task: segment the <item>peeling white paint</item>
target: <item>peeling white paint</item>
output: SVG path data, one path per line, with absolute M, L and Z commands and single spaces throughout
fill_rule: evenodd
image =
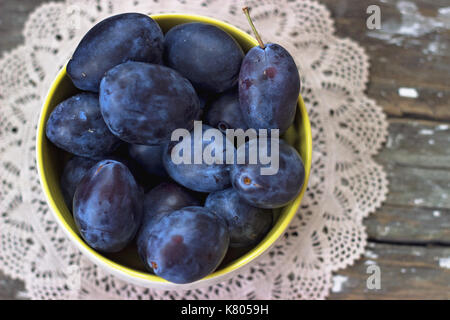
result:
M 418 205 L 423 203 L 425 201 L 422 199 L 415 199 L 414 202 L 414 204 Z
M 399 33 L 402 34 L 414 36 L 421 36 L 428 33 L 440 28 L 446 28 L 450 23 L 447 18 L 447 12 L 446 8 L 441 8 L 438 12 L 438 17 L 428 17 L 424 16 L 420 13 L 416 4 L 412 2 L 408 1 L 401 1 L 397 3 L 397 8 L 402 15 L 402 24 Z
M 378 256 L 375 252 L 368 250 L 364 253 L 365 257 L 373 259 L 377 259 L 378 257 Z
M 414 256 L 422 256 L 422 252 L 421 251 L 413 250 L 412 253 Z
M 446 257 L 448 258 L 440 258 L 439 261 L 439 266 L 443 268 L 450 269 L 450 257 Z
M 398 144 L 400 144 L 405 138 L 403 134 L 400 134 L 396 135 L 395 139 L 395 143 Z
M 390 34 L 385 33 L 381 33 L 378 31 L 371 31 L 366 33 L 367 36 L 373 38 L 381 40 L 386 42 L 389 44 L 393 44 L 399 46 L 401 46 L 403 42 L 403 40 L 402 39 L 398 39 L 394 37 Z
M 441 215 L 440 211 L 436 210 L 434 211 L 433 212 L 433 216 L 436 217 L 440 217 Z
M 449 129 L 449 125 L 443 124 L 438 126 L 437 125 L 436 130 L 443 131 L 447 130 Z
M 28 295 L 26 291 L 19 291 L 18 293 L 17 291 L 16 298 L 21 299 L 30 299 L 30 295 L 29 294 Z
M 416 45 L 413 38 L 417 38 L 440 29 L 450 28 L 450 7 L 440 8 L 437 15 L 435 17 L 425 16 L 421 14 L 416 4 L 409 1 L 400 1 L 395 5 L 401 16 L 401 20 L 400 23 L 397 19 L 393 19 L 383 22 L 381 30 L 372 30 L 366 33 L 367 36 L 381 40 L 389 44 L 393 44 L 399 46 L 403 46 L 406 44 L 412 46 Z M 439 44 L 433 41 L 426 50 L 433 54 L 438 54 L 441 50 L 445 50 L 445 48 L 441 48 Z
M 446 53 L 448 48 L 446 43 L 445 43 L 442 41 L 440 41 L 440 37 L 438 35 L 437 37 L 437 41 L 430 42 L 425 49 L 422 50 L 422 53 L 429 55 L 441 55 Z
M 430 145 L 434 145 L 435 144 L 435 140 L 433 139 L 429 139 L 428 142 Z
M 348 281 L 348 277 L 339 275 L 335 275 L 337 276 L 333 276 L 332 281 L 333 279 L 333 285 L 331 289 L 332 292 L 341 292 L 342 290 L 343 284 Z
M 408 269 L 404 268 L 401 268 L 400 271 L 402 273 L 406 273 L 408 272 Z M 410 270 L 409 268 L 409 272 L 414 273 L 416 273 L 416 268 L 411 268 Z
M 450 7 L 442 7 L 444 8 L 439 8 L 438 10 L 438 14 L 442 16 L 449 16 L 450 18 Z
M 365 265 L 374 265 L 377 263 L 375 261 L 371 260 L 366 260 L 365 263 Z
M 393 146 L 393 140 L 391 136 L 388 136 L 388 139 L 386 143 L 386 147 L 388 148 L 392 148 Z
M 388 235 L 390 231 L 390 227 L 388 226 L 383 226 L 385 227 L 379 226 L 377 226 L 377 231 L 381 236 L 385 236 Z
M 423 129 L 419 131 L 419 134 L 422 135 L 433 135 L 434 133 L 434 131 L 429 129 Z
M 399 96 L 403 97 L 412 98 L 418 98 L 419 95 L 416 89 L 415 88 L 411 88 L 401 87 L 403 88 L 399 88 L 398 91 Z
M 425 50 L 424 48 L 424 52 L 425 54 L 432 53 L 430 54 L 435 54 L 439 52 L 439 43 L 437 42 L 431 42 L 431 44 L 430 42 Z

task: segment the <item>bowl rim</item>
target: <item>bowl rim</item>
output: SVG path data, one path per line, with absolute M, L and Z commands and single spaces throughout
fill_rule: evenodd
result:
M 65 220 L 59 209 L 50 191 L 49 182 L 44 172 L 44 162 L 42 146 L 45 139 L 47 139 L 45 134 L 46 116 L 49 112 L 50 104 L 53 97 L 63 78 L 67 75 L 66 70 L 66 65 L 61 69 L 56 77 L 53 81 L 47 93 L 40 113 L 37 130 L 36 147 L 36 156 L 39 179 L 47 201 L 58 223 L 72 242 L 95 263 L 104 267 L 120 277 L 124 278 L 128 280 L 138 279 L 140 284 L 163 284 L 178 287 L 183 287 L 192 285 L 192 283 L 179 285 L 180 284 L 174 284 L 158 276 L 133 269 L 111 260 L 107 258 L 87 245 L 82 239 L 69 225 Z M 310 123 L 306 107 L 301 95 L 299 94 L 298 105 L 302 121 L 301 123 L 304 128 L 306 141 L 306 156 L 303 160 L 305 169 L 305 179 L 300 193 L 290 205 L 291 207 L 285 217 L 271 235 L 263 240 L 254 248 L 239 258 L 231 262 L 222 268 L 199 280 L 193 283 L 199 283 L 214 279 L 218 279 L 235 271 L 241 268 L 259 257 L 270 248 L 285 231 L 295 215 L 308 185 L 311 165 L 312 151 L 312 137 Z M 159 21 L 163 20 L 184 19 L 213 24 L 226 30 L 230 29 L 255 46 L 259 45 L 257 40 L 242 30 L 228 23 L 216 19 L 201 15 L 178 13 L 170 13 L 168 14 L 159 14 L 149 15 L 154 19 Z

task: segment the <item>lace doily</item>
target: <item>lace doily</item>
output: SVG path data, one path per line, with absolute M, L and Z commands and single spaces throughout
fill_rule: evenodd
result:
M 199 14 L 223 20 L 249 32 L 247 22 L 241 11 L 242 1 L 205 0 L 201 1 L 170 0 L 158 1 L 68 0 L 64 3 L 48 3 L 41 6 L 29 17 L 23 32 L 26 43 L 1 57 L 0 65 L 0 269 L 12 277 L 22 279 L 25 283 L 28 297 L 38 299 L 112 299 L 116 298 L 193 299 L 324 299 L 332 286 L 332 272 L 350 265 L 364 252 L 367 237 L 361 220 L 376 209 L 386 197 L 387 181 L 382 167 L 373 161 L 372 156 L 376 154 L 387 134 L 387 122 L 381 108 L 365 96 L 364 92 L 368 78 L 369 62 L 364 50 L 351 40 L 336 38 L 330 13 L 323 5 L 311 0 L 264 0 L 244 1 L 252 10 L 252 16 L 264 39 L 280 43 L 295 57 L 302 79 L 302 94 L 309 111 L 313 136 L 313 157 L 310 183 L 299 211 L 286 232 L 267 255 L 229 280 L 213 286 L 189 291 L 165 291 L 143 288 L 126 283 L 105 272 L 85 258 L 66 237 L 49 210 L 39 183 L 35 155 L 35 130 L 43 99 L 58 70 L 66 63 L 83 35 L 98 21 L 113 14 L 133 11 L 150 14 L 176 12 Z

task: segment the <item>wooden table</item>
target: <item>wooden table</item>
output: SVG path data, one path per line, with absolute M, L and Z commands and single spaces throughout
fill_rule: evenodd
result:
M 446 0 L 412 0 L 408 2 L 393 0 L 321 0 L 331 11 L 336 23 L 337 34 L 342 37 L 350 37 L 363 45 L 371 59 L 371 74 L 367 93 L 383 107 L 389 118 L 389 139 L 376 160 L 385 166 L 390 181 L 390 192 L 384 205 L 365 221 L 369 238 L 369 244 L 365 255 L 352 266 L 335 274 L 331 299 L 450 299 L 450 293 L 450 14 L 450 2 Z M 15 47 L 23 41 L 21 31 L 28 14 L 44 0 L 0 0 L 0 54 Z M 25 284 L 5 277 L 0 271 L 0 299 L 19 299 Z M 368 30 L 366 26 L 366 8 L 374 3 L 381 8 L 382 30 Z M 366 285 L 368 275 L 366 271 L 369 264 L 377 264 L 381 270 L 381 290 L 369 290 Z M 419 27 L 408 25 L 408 13 L 420 23 Z M 406 96 L 399 88 L 413 88 L 406 91 Z M 416 93 L 418 98 L 410 97 Z

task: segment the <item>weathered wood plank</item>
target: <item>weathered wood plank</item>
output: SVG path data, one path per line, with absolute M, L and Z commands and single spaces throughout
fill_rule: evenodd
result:
M 376 100 L 379 105 L 383 107 L 383 109 L 388 115 L 398 117 L 407 117 L 445 121 L 450 121 L 450 110 L 449 106 L 450 96 L 449 84 L 444 87 L 435 86 L 428 88 L 426 83 L 418 84 L 403 81 L 399 82 L 392 79 L 380 78 L 372 77 L 368 90 L 368 96 Z M 400 96 L 399 93 L 400 88 L 413 88 L 418 93 L 418 98 L 414 99 Z M 424 65 L 423 69 L 429 69 Z
M 450 38 L 448 30 L 435 30 L 419 37 L 409 35 L 393 35 L 376 38 L 377 34 L 367 35 L 365 10 L 371 4 L 381 5 L 382 21 L 401 21 L 401 15 L 396 6 L 397 1 L 386 2 L 365 0 L 350 3 L 331 0 L 322 0 L 330 9 L 336 21 L 337 34 L 344 37 L 351 37 L 365 47 L 371 62 L 371 77 L 367 93 L 380 104 L 390 116 L 445 120 L 450 119 L 450 75 L 448 68 L 450 64 L 449 51 Z M 369 238 L 379 241 L 406 243 L 434 243 L 449 242 L 449 202 L 444 199 L 449 189 L 447 183 L 449 177 L 446 171 L 449 166 L 449 133 L 435 129 L 439 125 L 441 130 L 449 123 L 417 122 L 401 119 L 390 119 L 389 138 L 386 146 L 376 159 L 387 167 L 391 192 L 385 205 L 365 221 Z M 445 259 L 450 256 L 447 248 L 401 246 L 389 244 L 373 244 L 375 248 L 370 248 L 365 257 L 349 268 L 338 273 L 334 289 L 342 288 L 341 292 L 332 293 L 330 299 L 449 299 L 450 279 L 447 269 L 439 268 L 439 257 Z M 368 290 L 366 286 L 366 269 L 371 260 L 380 265 L 382 270 L 382 288 L 380 292 Z M 414 1 L 418 6 L 421 14 L 428 17 L 436 16 L 438 8 L 450 6 L 447 0 L 429 1 Z M 401 87 L 416 88 L 418 98 L 401 97 L 398 92 Z
M 450 170 L 446 169 L 433 169 L 404 166 L 392 164 L 385 164 L 386 169 L 389 181 L 389 192 L 387 196 L 386 204 L 400 206 L 413 206 L 443 209 L 450 208 Z
M 385 167 L 389 181 L 389 193 L 385 204 L 397 206 L 411 206 L 433 208 L 450 209 L 450 125 L 446 123 L 403 119 L 390 119 L 389 136 L 385 148 L 374 158 Z
M 450 19 L 438 10 L 449 6 L 448 0 L 409 1 L 410 10 L 418 10 L 412 13 L 415 19 L 421 24 L 421 28 L 414 28 L 407 22 L 411 20 L 411 13 L 407 13 L 399 6 L 400 0 L 386 1 L 363 0 L 350 2 L 329 0 L 321 0 L 330 10 L 336 23 L 337 35 L 354 39 L 365 48 L 370 58 L 371 66 L 371 77 L 368 89 L 369 96 L 377 100 L 388 114 L 398 116 L 410 115 L 430 119 L 450 119 L 450 110 L 449 106 L 450 94 L 450 28 L 444 24 Z M 369 30 L 366 25 L 367 14 L 365 9 L 374 4 L 378 5 L 381 9 L 381 30 Z M 414 99 L 398 95 L 401 87 L 413 88 L 417 89 L 418 97 Z
M 333 278 L 334 283 L 330 299 L 450 299 L 450 247 L 429 247 L 388 245 L 371 243 L 364 257 L 356 262 L 354 266 L 338 272 Z M 381 288 L 377 290 L 371 290 L 367 288 L 367 280 L 370 275 L 367 271 L 367 267 L 373 264 L 379 266 L 381 275 Z
M 384 205 L 363 222 L 367 229 L 369 239 L 379 241 L 395 243 L 416 244 L 440 244 L 450 246 L 450 209 L 432 209 L 417 207 L 401 207 L 388 205 Z
M 386 147 L 382 149 L 376 158 L 380 163 L 395 164 L 405 166 L 412 166 L 424 168 L 431 168 L 450 169 L 450 123 L 430 121 L 405 119 L 389 119 L 389 135 L 386 143 Z
M 5 275 L 0 271 L 0 300 L 8 300 L 23 299 L 23 291 L 25 290 L 23 282 L 18 280 L 14 280 L 10 278 Z
M 48 1 L 40 0 L 24 0 L 16 1 L 0 0 L 0 57 L 4 51 L 13 49 L 24 41 L 22 34 L 23 27 L 30 13 L 35 10 L 37 6 Z M 59 2 L 63 0 L 55 0 Z
M 387 203 L 380 209 L 365 220 L 369 238 L 380 241 L 399 243 L 433 243 L 450 244 L 450 202 L 445 196 L 450 189 L 445 180 L 450 178 L 448 172 L 450 168 L 450 125 L 441 122 L 404 119 L 389 119 L 389 135 L 386 145 L 377 157 L 378 162 L 384 164 L 390 181 L 390 191 Z M 445 179 L 441 181 L 443 170 Z

